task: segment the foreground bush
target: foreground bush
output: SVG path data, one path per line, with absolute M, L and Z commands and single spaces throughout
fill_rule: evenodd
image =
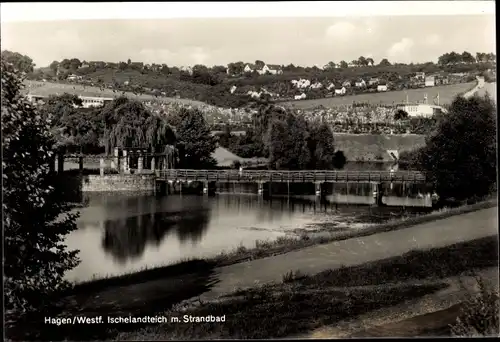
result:
M 469 297 L 465 303 L 462 313 L 457 318 L 456 323 L 451 327 L 451 331 L 454 336 L 461 337 L 499 336 L 499 327 L 500 323 L 499 316 L 500 298 L 497 290 L 491 288 L 481 279 L 477 280 L 480 291 L 478 295 L 469 294 Z

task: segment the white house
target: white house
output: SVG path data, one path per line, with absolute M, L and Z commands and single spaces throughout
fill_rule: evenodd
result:
M 76 74 L 72 74 L 68 76 L 67 79 L 70 80 L 81 80 L 82 78 L 82 76 L 74 75 Z
M 375 77 L 375 78 L 373 77 L 368 80 L 368 85 L 374 85 L 379 83 L 379 79 Z
M 181 66 L 179 69 L 182 71 L 189 73 L 191 76 L 193 72 L 192 67 L 188 66 Z
M 85 108 L 97 107 L 102 106 L 107 103 L 113 101 L 113 98 L 94 97 L 90 97 L 80 96 L 79 97 L 82 101 L 82 107 Z
M 303 89 L 310 87 L 311 83 L 309 80 L 305 79 L 300 79 L 298 80 L 292 80 L 291 82 L 296 88 Z
M 384 92 L 388 90 L 388 88 L 386 84 L 382 85 L 378 85 L 377 87 L 377 91 L 380 92 Z
M 230 89 L 230 93 L 233 94 L 237 88 L 234 84 Z
M 261 70 L 257 70 L 261 75 L 264 74 L 269 73 L 274 75 L 278 74 L 282 74 L 282 71 L 280 66 L 278 65 L 269 64 L 265 64 L 262 68 Z
M 346 88 L 350 88 L 351 86 L 351 81 L 347 80 L 343 82 L 342 85 L 342 86 Z
M 255 64 L 249 64 L 251 63 L 247 64 L 246 64 L 243 71 L 246 73 L 250 73 L 256 70 L 257 68 Z
M 345 95 L 346 93 L 346 89 L 343 85 L 342 87 L 336 87 L 335 90 L 335 95 Z
M 317 82 L 313 84 L 309 87 L 312 89 L 319 89 L 323 87 L 323 84 L 321 82 Z
M 447 110 L 440 106 L 435 105 L 423 104 L 409 104 L 407 105 L 399 106 L 398 109 L 401 109 L 408 113 L 409 117 L 431 117 L 438 114 L 443 113 L 447 113 Z
M 307 98 L 305 97 L 307 97 L 305 93 L 300 94 L 302 95 L 295 95 L 294 98 L 296 100 L 302 100 Z
M 436 80 L 435 76 L 429 76 L 425 77 L 425 86 L 428 87 L 432 87 L 436 85 Z
M 366 87 L 366 82 L 362 79 L 360 79 L 355 82 L 355 87 L 359 88 L 363 88 Z

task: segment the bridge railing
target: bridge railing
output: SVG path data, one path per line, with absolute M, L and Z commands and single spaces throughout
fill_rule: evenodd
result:
M 177 169 L 156 171 L 158 179 L 173 180 L 212 181 L 243 181 L 286 182 L 346 182 L 350 181 L 355 182 L 370 182 L 395 181 L 400 182 L 404 181 L 411 182 L 425 182 L 425 177 L 423 173 L 416 171 L 398 171 L 394 172 L 386 171 L 326 171 L 320 170 L 314 171 L 310 170 L 302 171 L 278 171 L 256 170 L 245 170 L 241 172 L 237 170 L 199 170 Z

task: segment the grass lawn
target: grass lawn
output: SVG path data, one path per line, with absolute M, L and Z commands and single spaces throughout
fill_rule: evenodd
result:
M 301 109 L 311 109 L 321 105 L 325 107 L 332 107 L 349 104 L 353 102 L 379 104 L 377 103 L 388 104 L 405 102 L 408 94 L 408 102 L 424 101 L 424 95 L 427 94 L 430 104 L 439 92 L 440 100 L 440 104 L 446 104 L 451 103 L 454 97 L 458 94 L 463 93 L 473 88 L 477 82 L 471 82 L 469 83 L 464 83 L 424 88 L 395 91 L 380 93 L 363 94 L 347 96 L 308 100 L 292 101 L 283 103 Z

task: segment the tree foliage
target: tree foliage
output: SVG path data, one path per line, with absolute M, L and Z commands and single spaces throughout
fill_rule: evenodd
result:
M 166 145 L 175 144 L 175 134 L 172 128 L 168 123 L 166 119 L 150 112 L 142 103 L 123 97 L 114 100 L 103 108 L 101 112 L 101 118 L 105 125 L 104 132 L 104 140 L 107 152 L 111 151 L 115 147 L 135 147 L 150 148 L 156 151 L 162 151 Z
M 22 85 L 18 72 L 13 65 L 1 60 L 1 80 L 2 84 L 1 101 L 2 114 L 3 182 L 4 265 L 5 307 L 7 311 L 19 312 L 30 311 L 40 308 L 53 292 L 69 285 L 63 279 L 65 272 L 75 267 L 78 263 L 77 251 L 69 251 L 63 242 L 64 236 L 76 229 L 76 221 L 77 215 L 69 212 L 70 208 L 58 194 L 54 176 L 49 171 L 49 163 L 53 162 L 53 138 L 50 132 L 50 119 L 42 115 L 24 99 L 20 92 Z
M 24 73 L 29 73 L 33 72 L 35 65 L 30 57 L 21 54 L 17 52 L 13 52 L 8 50 L 1 51 L 1 59 L 6 62 L 12 64 L 19 72 Z
M 419 150 L 416 157 L 417 164 L 424 169 L 429 179 L 433 182 L 439 195 L 443 198 L 452 198 L 460 200 L 487 195 L 496 184 L 496 142 L 496 105 L 489 96 L 481 97 L 477 96 L 467 99 L 458 96 L 452 103 L 449 109 L 449 113 L 439 121 L 437 130 L 426 139 L 426 146 Z
M 176 146 L 179 152 L 179 168 L 187 168 L 196 169 L 211 168 L 215 166 L 216 162 L 211 155 L 215 150 L 217 146 L 217 138 L 212 135 L 210 129 L 205 120 L 201 111 L 195 108 L 190 109 L 186 108 L 181 108 L 176 115 L 178 118 L 176 128 L 177 142 Z

